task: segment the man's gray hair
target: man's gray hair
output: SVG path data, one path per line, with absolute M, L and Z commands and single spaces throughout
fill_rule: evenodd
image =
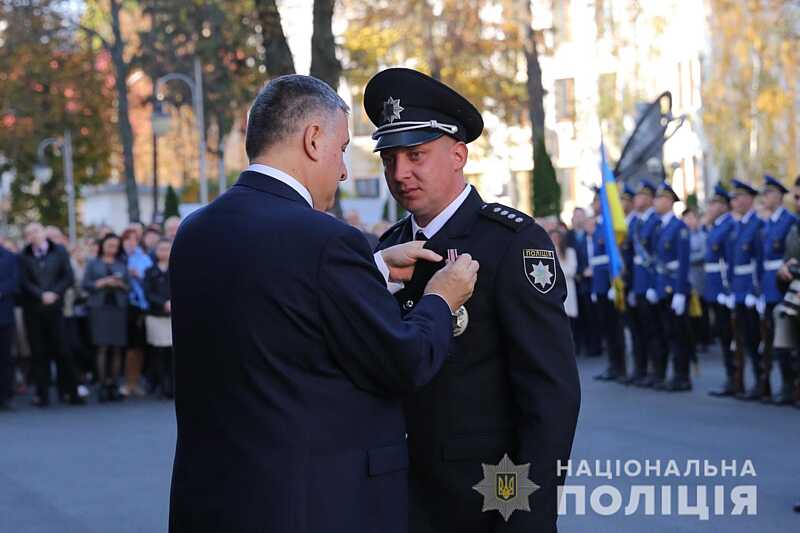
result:
M 253 160 L 268 148 L 295 134 L 309 117 L 319 113 L 331 115 L 338 111 L 349 113 L 349 107 L 344 101 L 327 83 L 314 77 L 302 75 L 285 75 L 272 80 L 261 89 L 249 111 L 245 147 L 249 159 Z

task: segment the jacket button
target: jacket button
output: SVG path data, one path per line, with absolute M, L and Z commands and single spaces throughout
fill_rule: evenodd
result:
M 410 310 L 414 305 L 414 304 L 413 300 L 407 300 L 403 306 L 404 309 L 406 310 Z

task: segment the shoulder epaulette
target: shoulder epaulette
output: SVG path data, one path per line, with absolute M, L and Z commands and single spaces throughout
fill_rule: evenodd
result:
M 397 229 L 405 223 L 408 217 L 407 216 L 397 222 L 384 232 L 379 238 L 379 242 L 381 242 L 389 236 Z
M 520 231 L 535 221 L 528 215 L 510 207 L 497 203 L 487 203 L 482 206 L 479 212 L 485 217 L 500 223 L 516 232 Z

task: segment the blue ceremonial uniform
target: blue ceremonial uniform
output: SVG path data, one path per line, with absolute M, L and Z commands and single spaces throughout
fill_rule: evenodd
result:
M 704 268 L 705 276 L 703 299 L 708 303 L 715 304 L 719 294 L 727 295 L 730 291 L 730 285 L 728 275 L 726 259 L 727 248 L 730 235 L 736 226 L 736 221 L 728 212 L 717 218 L 708 230 L 707 245 Z
M 783 295 L 777 285 L 777 272 L 784 262 L 785 240 L 792 226 L 797 221 L 796 217 L 783 208 L 781 208 L 767 220 L 763 233 L 763 274 L 761 286 L 767 304 L 775 304 L 783 299 Z
M 593 250 L 589 259 L 589 263 L 592 269 L 591 293 L 599 297 L 606 298 L 609 289 L 611 285 L 610 272 L 610 263 L 609 256 L 606 249 L 606 237 L 603 219 L 599 216 L 595 231 L 592 237 Z
M 654 252 L 655 246 L 655 236 L 660 224 L 660 218 L 650 209 L 638 217 L 638 222 L 633 233 L 633 247 L 634 251 L 633 264 L 633 279 L 632 290 L 638 295 L 644 295 L 649 288 L 655 288 L 655 276 L 656 272 Z
M 752 209 L 737 223 L 734 230 L 730 234 L 728 250 L 728 277 L 731 281 L 731 289 L 737 305 L 744 304 L 747 295 L 756 295 L 760 293 L 760 281 L 762 277 L 763 269 L 762 255 L 763 257 L 762 231 L 764 223 Z
M 689 280 L 690 252 L 689 232 L 685 223 L 672 214 L 666 226 L 662 225 L 658 231 L 655 249 L 656 271 L 656 290 L 660 301 L 674 294 L 688 295 L 690 290 Z
M 174 533 L 265 532 L 407 532 L 408 455 L 401 398 L 431 379 L 444 363 L 452 334 L 452 313 L 443 299 L 434 295 L 422 296 L 405 319 L 375 265 L 372 252 L 361 232 L 311 207 L 297 191 L 277 179 L 259 172 L 245 171 L 234 186 L 208 206 L 190 215 L 182 224 L 175 239 L 170 264 L 175 362 L 177 437 L 170 503 L 170 531 Z

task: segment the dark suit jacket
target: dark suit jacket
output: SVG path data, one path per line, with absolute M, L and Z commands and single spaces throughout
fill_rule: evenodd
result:
M 400 397 L 428 381 L 443 364 L 451 335 L 451 314 L 444 300 L 432 294 L 423 299 L 415 311 L 404 319 L 373 262 L 372 253 L 360 231 L 310 207 L 294 190 L 271 177 L 246 171 L 227 193 L 183 221 L 173 246 L 170 265 L 178 434 L 171 493 L 170 529 L 173 533 L 264 532 L 323 533 L 346 532 L 407 533 L 407 449 Z
M 21 291 L 20 304 L 26 312 L 57 309 L 63 308 L 63 298 L 67 289 L 74 285 L 74 276 L 70 261 L 69 254 L 63 246 L 57 245 L 48 240 L 48 251 L 42 258 L 36 258 L 30 245 L 26 246 L 20 254 L 21 278 Z M 59 297 L 57 301 L 49 306 L 45 306 L 41 300 L 42 294 L 48 291 L 56 293 Z
M 0 245 L 0 326 L 9 326 L 15 323 L 14 307 L 15 305 L 15 297 L 19 289 L 19 266 L 17 256 Z
M 573 229 L 568 231 L 567 240 L 568 246 L 576 250 L 577 266 L 575 278 L 577 293 L 589 295 L 591 292 L 591 279 L 586 278 L 582 275 L 584 271 L 589 265 L 588 251 L 587 244 L 587 235 L 585 231 L 580 234 Z
M 528 216 L 500 204 L 485 204 L 474 189 L 449 221 L 425 245 L 446 258 L 448 249 L 470 254 L 481 263 L 475 292 L 465 306 L 469 319 L 467 327 L 451 344 L 451 354 L 438 376 L 405 401 L 410 459 L 411 533 L 455 532 L 460 533 L 550 533 L 556 530 L 557 487 L 564 479 L 556 476 L 556 461 L 568 464 L 578 413 L 580 392 L 569 321 L 562 306 L 566 293 L 565 279 L 548 234 Z M 498 512 L 482 512 L 483 496 L 471 488 L 483 479 L 482 463 L 497 465 L 506 452 L 516 465 L 530 463 L 529 478 L 541 488 L 530 496 L 531 512 L 517 511 L 505 523 Z M 412 279 L 395 297 L 404 309 L 414 309 L 424 287 L 436 268 L 418 264 Z M 380 248 L 411 240 L 411 225 L 409 217 L 383 235 Z M 537 265 L 540 278 L 529 275 Z M 540 275 L 546 266 L 550 278 Z

